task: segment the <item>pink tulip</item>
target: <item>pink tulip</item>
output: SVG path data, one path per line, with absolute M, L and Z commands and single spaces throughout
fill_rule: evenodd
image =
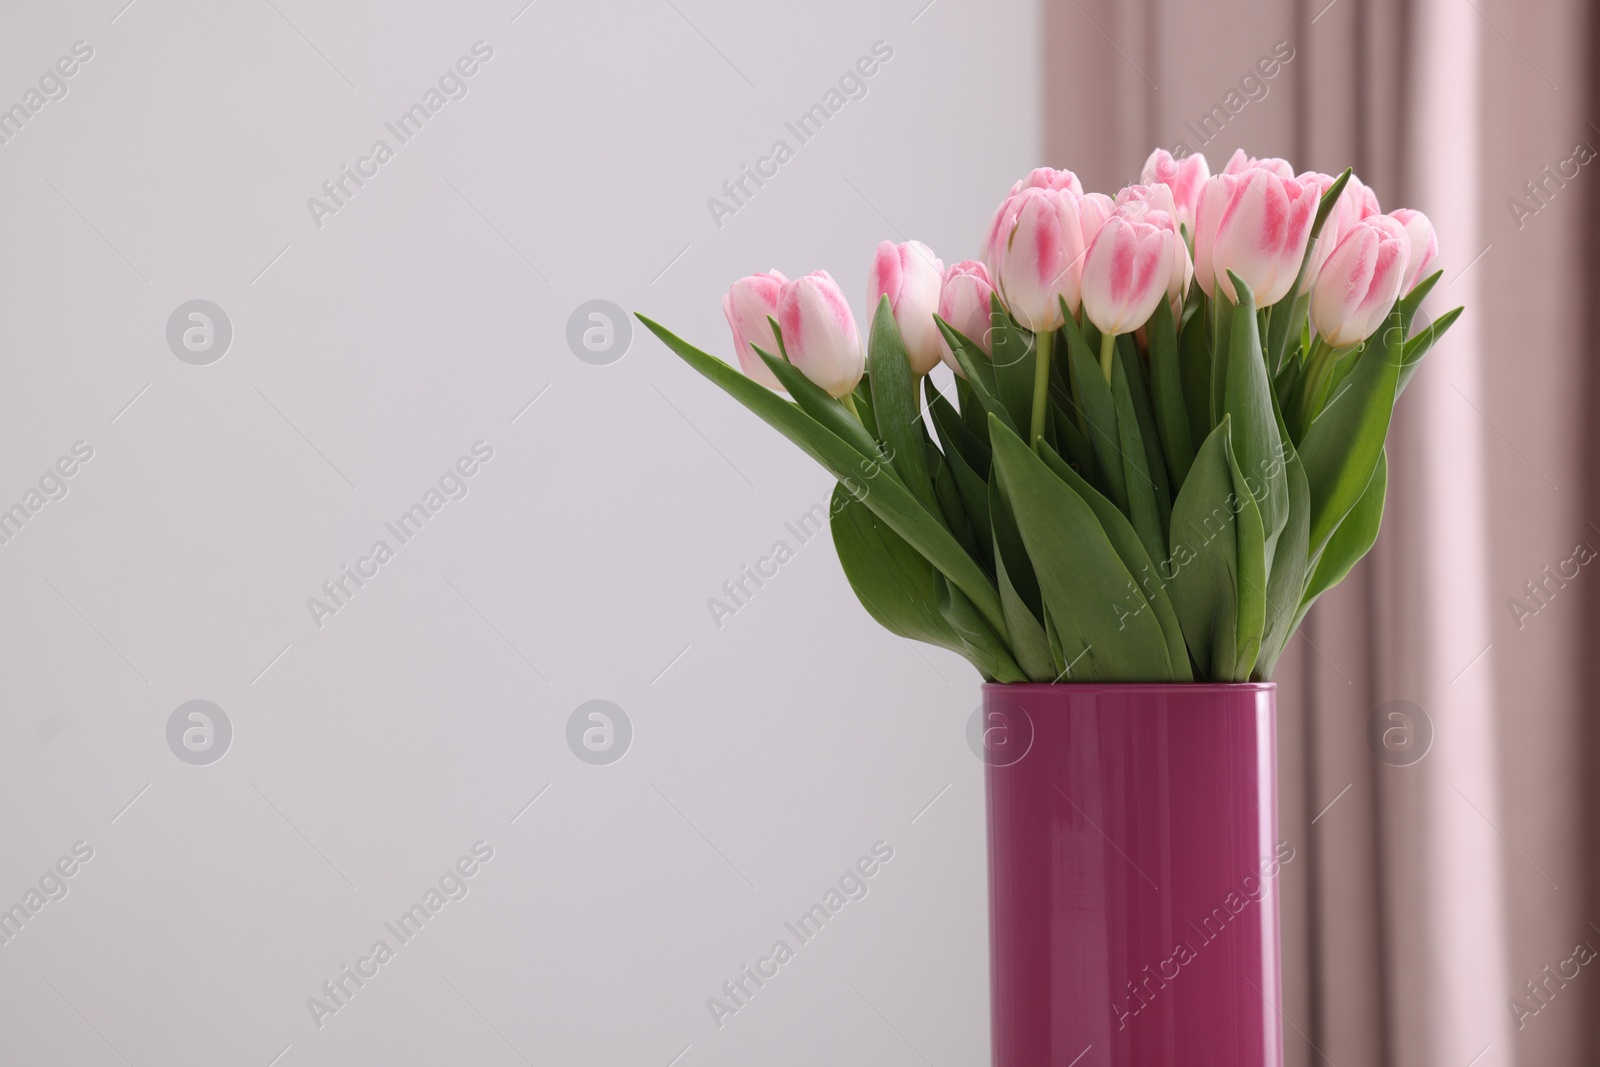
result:
M 869 276 L 868 317 L 875 315 L 881 297 L 886 295 L 909 356 L 913 372 L 919 376 L 927 373 L 940 361 L 942 336 L 933 317 L 939 305 L 944 268 L 928 246 L 912 240 L 899 245 L 885 240 L 879 245 Z
M 995 213 L 982 245 L 981 255 L 991 273 L 997 273 L 1001 254 L 1015 225 L 1017 214 L 1020 209 L 1020 194 L 1008 194 Z
M 784 284 L 779 297 L 778 317 L 789 359 L 810 380 L 836 398 L 852 392 L 864 373 L 865 361 L 857 327 L 846 300 L 828 272 L 819 270 Z
M 1237 149 L 1226 166 L 1223 173 L 1231 175 L 1244 173 L 1253 169 L 1264 169 L 1280 177 L 1292 179 L 1295 175 L 1293 168 L 1286 160 L 1274 157 L 1256 158 L 1247 156 L 1242 149 Z
M 1376 194 L 1352 173 L 1313 247 L 1301 293 L 1309 291 L 1321 268 L 1344 235 L 1358 220 L 1381 213 Z M 1319 199 L 1328 192 L 1335 180 L 1333 176 L 1315 172 L 1305 172 L 1298 177 L 1302 184 L 1315 187 Z
M 1390 213 L 1390 217 L 1401 223 L 1408 237 L 1409 251 L 1407 278 L 1401 292 L 1409 292 L 1431 271 L 1439 253 L 1437 234 L 1433 225 L 1426 215 L 1413 209 L 1402 208 Z
M 1148 158 L 1141 173 L 1140 184 L 1147 186 L 1159 183 L 1167 186 L 1172 192 L 1176 206 L 1178 219 L 1192 237 L 1195 230 L 1195 222 L 1202 186 L 1210 175 L 1208 162 L 1203 154 L 1196 153 L 1177 159 L 1165 150 L 1157 148 Z
M 1258 307 L 1270 306 L 1288 294 L 1296 279 L 1305 254 L 1318 203 L 1316 187 L 1260 168 L 1233 174 L 1223 174 L 1209 179 L 1204 190 L 1196 230 L 1196 278 L 1209 295 L 1219 289 L 1231 300 L 1237 299 L 1226 271 L 1234 272 L 1249 286 Z
M 782 351 L 770 323 L 770 317 L 776 317 L 780 292 L 788 279 L 775 270 L 764 274 L 758 273 L 736 281 L 723 299 L 723 309 L 734 338 L 735 349 L 743 372 L 752 379 L 781 392 L 783 387 L 754 350 L 753 345 L 758 345 L 772 355 L 779 356 Z
M 1036 188 L 1070 192 L 1078 196 L 1083 196 L 1081 183 L 1075 174 L 1069 170 L 1058 170 L 1050 168 L 1036 168 L 1024 179 L 1015 182 L 993 217 L 985 238 L 983 249 L 985 260 L 991 271 L 995 270 L 998 264 L 998 246 L 1004 241 L 1014 225 L 1016 215 L 1014 201 L 1025 189 Z
M 1007 202 L 1001 213 L 1011 222 L 992 250 L 995 258 L 989 263 L 1006 306 L 1022 325 L 1037 333 L 1056 329 L 1064 323 L 1060 302 L 1065 300 L 1069 312 L 1075 313 L 1079 304 L 1084 247 L 1079 209 L 1080 198 L 1070 191 L 1027 188 Z
M 1309 264 L 1299 292 L 1303 294 L 1310 291 L 1312 285 L 1327 257 L 1338 244 L 1343 216 L 1341 208 L 1352 201 L 1342 194 L 1339 201 L 1327 218 L 1311 250 Z M 1299 175 L 1298 180 L 1309 187 L 1314 188 L 1319 201 L 1330 189 L 1336 177 L 1319 172 L 1308 171 Z M 1350 181 L 1356 180 L 1352 173 Z
M 1376 194 L 1353 172 L 1346 184 L 1334 211 L 1352 223 L 1368 216 L 1381 213 Z M 1317 185 L 1320 195 L 1325 195 L 1337 178 L 1333 176 L 1319 172 L 1307 171 L 1298 176 L 1302 182 Z
M 1175 198 L 1170 188 L 1163 183 L 1129 185 L 1119 191 L 1113 202 L 1114 208 L 1120 211 L 1147 209 L 1161 211 L 1176 217 Z
M 1192 237 L 1194 257 L 1194 279 L 1208 297 L 1212 297 L 1215 289 L 1215 271 L 1212 255 L 1216 240 L 1218 223 L 1229 199 L 1231 186 L 1224 176 L 1212 176 L 1203 183 L 1196 211 L 1196 222 Z
M 1362 341 L 1378 329 L 1391 311 L 1407 278 L 1410 241 L 1404 224 L 1389 216 L 1374 215 L 1353 224 L 1327 259 L 1314 282 L 1309 314 L 1319 336 L 1336 349 Z
M 1335 176 L 1313 171 L 1306 171 L 1297 176 L 1302 183 L 1317 186 L 1319 197 L 1326 194 L 1336 180 Z M 1356 181 L 1356 176 L 1352 174 L 1350 181 Z
M 1353 173 L 1341 198 L 1344 207 L 1354 222 L 1382 213 L 1377 195 L 1370 187 L 1366 185 Z
M 1174 218 L 1161 211 L 1135 208 L 1131 210 L 1119 209 L 1100 229 L 1086 257 L 1082 282 L 1082 298 L 1085 315 L 1106 335 L 1127 334 L 1145 323 L 1167 291 L 1173 262 L 1172 244 L 1179 241 Z
M 991 321 L 991 300 L 995 291 L 989 272 L 983 263 L 971 259 L 954 265 L 945 273 L 938 303 L 939 315 L 954 329 L 981 347 L 986 354 L 993 352 L 990 337 Z M 941 359 L 957 374 L 965 376 L 941 332 L 939 339 Z
M 1062 169 L 1056 169 L 1045 167 L 1032 170 L 1028 177 L 1015 183 L 1011 191 L 1012 196 L 1027 188 L 1041 188 L 1059 190 L 1064 189 L 1083 196 L 1083 189 L 1080 181 L 1073 171 Z
M 1112 198 L 1104 193 L 1086 193 L 1079 202 L 1079 211 L 1080 227 L 1083 238 L 1083 245 L 1086 249 L 1091 244 L 1099 229 L 1115 210 L 1116 206 Z
M 1171 188 L 1164 184 L 1129 186 L 1120 191 L 1115 202 L 1118 212 L 1124 214 L 1133 213 L 1159 225 L 1171 225 L 1175 239 L 1172 244 L 1172 265 L 1168 285 L 1168 294 L 1175 318 L 1180 314 L 1194 270 L 1189 250 L 1177 228 L 1178 216 Z

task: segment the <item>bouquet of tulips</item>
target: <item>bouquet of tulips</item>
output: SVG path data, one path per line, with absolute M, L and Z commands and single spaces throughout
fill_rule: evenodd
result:
M 1396 398 L 1459 308 L 1413 330 L 1419 306 L 1439 278 L 1434 227 L 1419 211 L 1381 212 L 1375 194 L 1347 170 L 1337 178 L 1238 153 L 1213 177 L 1204 156 L 1154 152 L 1136 184 L 1116 194 L 1085 193 L 1073 172 L 1040 168 L 1015 185 L 992 219 L 980 260 L 945 267 L 923 243 L 880 244 L 871 274 L 872 319 L 864 351 L 848 302 L 824 270 L 790 281 L 776 271 L 739 280 L 723 300 L 743 375 L 641 315 L 641 320 L 680 356 L 815 458 L 838 480 L 830 519 L 838 557 L 863 607 L 891 632 L 961 652 L 990 682 L 1237 682 L 1266 679 L 1307 609 L 1373 546 L 1388 484 L 1384 443 Z M 927 376 L 941 359 L 954 371 L 955 404 Z

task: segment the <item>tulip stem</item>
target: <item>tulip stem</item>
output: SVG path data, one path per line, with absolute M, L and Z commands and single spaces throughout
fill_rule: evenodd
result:
M 1101 340 L 1100 365 L 1108 386 L 1112 383 L 1112 358 L 1114 350 L 1116 335 L 1108 332 L 1103 334 Z
M 1051 360 L 1054 330 L 1047 330 L 1036 335 L 1037 346 L 1034 389 L 1031 416 L 1029 445 L 1031 445 L 1043 436 L 1045 429 Z
M 845 393 L 839 399 L 848 412 L 859 422 L 860 418 L 859 413 L 856 407 L 852 393 Z
M 1315 406 L 1324 387 L 1337 351 L 1320 335 L 1314 341 L 1309 355 L 1300 398 L 1299 423 L 1303 434 L 1317 413 Z

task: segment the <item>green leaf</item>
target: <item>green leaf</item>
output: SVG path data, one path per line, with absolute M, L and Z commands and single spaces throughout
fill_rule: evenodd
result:
M 1115 505 L 1085 480 L 1052 450 L 1045 449 L 1041 454 L 1048 467 L 1089 505 L 1125 567 L 1138 581 L 1130 581 L 1130 595 L 1119 613 L 1119 626 L 1123 614 L 1138 615 L 1146 604 L 1153 611 L 1165 639 L 1169 660 L 1173 667 L 1174 681 L 1185 682 L 1192 680 L 1189 658 L 1181 627 L 1159 572 L 1133 527 Z M 1169 565 L 1170 561 L 1162 557 L 1161 565 Z
M 1087 348 L 1090 353 L 1097 356 L 1100 348 L 1102 338 L 1099 329 L 1087 315 L 1082 316 L 1080 321 L 1075 319 L 1068 308 L 1064 298 L 1060 298 L 1060 304 L 1064 318 L 1079 327 L 1079 332 L 1084 340 Z
M 864 608 L 881 626 L 900 636 L 924 642 L 965 654 L 966 647 L 938 610 L 941 578 L 931 564 L 840 483 L 832 494 L 831 527 L 835 549 L 846 576 Z
M 1431 292 L 1442 276 L 1442 270 L 1438 270 L 1428 277 L 1420 281 L 1413 289 L 1398 300 L 1394 310 L 1399 316 L 1400 333 L 1402 337 L 1409 335 L 1413 321 L 1422 303 Z
M 1054 433 L 1056 450 L 1081 469 L 1092 472 L 1095 467 L 1095 454 L 1088 438 L 1080 431 L 1071 414 L 1061 406 L 1052 404 L 1050 426 Z
M 1397 394 L 1402 393 L 1412 377 L 1419 368 L 1422 359 L 1436 342 L 1453 324 L 1463 311 L 1463 307 L 1457 307 L 1447 312 L 1429 325 L 1426 329 L 1407 339 L 1403 348 L 1402 365 L 1397 388 Z
M 1167 555 L 1166 526 L 1157 504 L 1158 488 L 1153 481 L 1138 418 L 1134 409 L 1131 380 L 1137 369 L 1130 370 L 1119 347 L 1114 353 L 1112 391 L 1116 414 L 1120 457 L 1123 467 L 1128 504 L 1128 517 L 1151 558 L 1162 559 Z
M 993 529 L 987 496 L 986 483 L 966 463 L 959 453 L 951 453 L 946 460 L 977 545 L 977 559 L 988 571 L 993 572 L 995 561 L 992 555 Z
M 793 399 L 804 411 L 853 447 L 862 455 L 870 459 L 883 459 L 883 454 L 877 442 L 857 418 L 846 409 L 841 402 L 813 383 L 797 368 L 784 359 L 772 355 L 758 346 L 752 346 Z
M 1175 675 L 1161 630 L 1151 612 L 1127 618 L 1125 627 L 1113 628 L 1117 606 L 1126 602 L 1131 577 L 1091 509 L 1084 500 L 1049 469 L 1036 453 L 993 417 L 990 432 L 996 467 L 1038 580 L 1044 605 L 1074 680 L 1131 681 L 1169 681 Z
M 1129 394 L 1142 440 L 1148 470 L 1153 484 L 1163 545 L 1170 520 L 1170 511 L 1173 493 L 1163 457 L 1156 417 L 1143 361 L 1140 356 L 1133 335 L 1119 335 L 1116 344 L 1117 357 L 1123 364 L 1129 386 Z
M 1392 414 L 1400 368 L 1402 330 L 1383 327 L 1370 338 L 1339 394 L 1307 429 L 1299 448 L 1311 496 L 1310 555 L 1314 559 L 1363 493 L 1380 456 Z M 1400 311 L 1391 314 L 1389 322 L 1397 326 Z
M 1269 325 L 1263 350 L 1269 371 L 1275 373 L 1283 368 L 1286 351 L 1291 347 L 1291 340 L 1295 332 L 1294 325 L 1306 321 L 1311 296 L 1309 288 L 1304 292 L 1297 295 L 1298 284 L 1296 289 L 1269 308 Z M 1308 245 L 1307 263 L 1311 254 Z
M 867 362 L 878 435 L 889 451 L 890 463 L 908 489 L 934 515 L 940 515 L 924 452 L 926 434 L 920 412 L 916 381 L 887 296 L 882 296 L 879 302 L 871 328 Z
M 976 531 L 969 518 L 952 470 L 939 449 L 930 441 L 925 441 L 925 450 L 934 488 L 934 493 L 946 526 L 955 536 L 958 542 L 975 558 L 983 559 L 982 547 L 976 542 Z
M 980 440 L 987 441 L 987 414 L 964 373 L 955 376 L 958 406 L 958 413 L 970 433 Z
M 1230 422 L 1226 414 L 1202 446 L 1175 503 L 1171 531 L 1173 576 L 1167 588 L 1191 655 L 1206 681 L 1229 681 L 1236 668 L 1239 614 L 1238 591 L 1238 544 L 1234 486 L 1230 456 Z
M 992 361 L 998 397 L 1010 414 L 1014 426 L 1026 426 L 1030 423 L 1036 358 L 1036 341 L 1033 334 L 1016 326 L 1003 306 L 997 301 L 991 301 L 991 317 Z
M 1276 543 L 1287 521 L 1289 508 L 1288 488 L 1283 463 L 1284 446 L 1273 407 L 1273 395 L 1260 345 L 1253 296 L 1246 284 L 1230 271 L 1229 276 L 1240 299 L 1232 318 L 1224 408 L 1232 418 L 1231 453 L 1244 476 L 1240 492 L 1251 497 L 1258 508 L 1264 534 L 1265 567 L 1270 570 Z M 1247 635 L 1241 630 L 1240 651 L 1246 647 Z
M 1285 441 L 1284 463 L 1289 499 L 1289 517 L 1276 547 L 1266 589 L 1266 608 L 1267 618 L 1255 674 L 1261 681 L 1269 679 L 1298 619 L 1298 608 L 1307 575 L 1309 543 L 1310 504 L 1307 482 L 1298 454 L 1288 443 L 1288 436 L 1280 411 L 1275 408 L 1279 430 Z
M 988 486 L 988 502 L 993 528 L 997 564 L 1004 563 L 1014 590 L 1036 619 L 1044 616 L 1044 605 L 1036 574 L 999 474 L 994 471 Z
M 1337 202 L 1348 182 L 1353 175 L 1353 168 L 1347 167 L 1321 197 L 1311 232 L 1313 238 L 1319 236 L 1327 220 L 1337 205 Z
M 1033 682 L 1054 682 L 1060 671 L 1055 665 L 1048 636 L 1039 619 L 1043 610 L 1036 579 L 997 476 L 989 485 L 989 511 L 996 516 L 993 548 L 998 584 L 1012 647 L 1018 664 Z
M 1287 410 L 1296 399 L 1305 371 L 1305 361 L 1300 355 L 1291 355 L 1275 375 L 1273 383 L 1274 392 L 1280 411 Z M 1281 434 L 1287 432 L 1280 429 Z M 1285 440 L 1291 439 L 1286 435 Z M 1280 419 L 1280 426 L 1284 425 Z
M 1235 308 L 1219 285 L 1211 303 L 1213 323 L 1211 351 L 1210 412 L 1212 425 L 1219 423 L 1226 410 L 1226 377 L 1230 368 L 1231 356 L 1232 321 L 1235 316 Z M 1249 317 L 1253 322 L 1254 317 L 1252 313 Z
M 1339 388 L 1358 362 L 1361 349 L 1357 346 L 1336 359 L 1322 387 L 1310 401 L 1309 410 L 1319 414 L 1327 405 L 1328 399 L 1338 395 Z
M 1344 518 L 1323 552 L 1305 592 L 1300 610 L 1302 616 L 1320 595 L 1344 579 L 1357 562 L 1373 547 L 1379 532 L 1386 497 L 1387 477 L 1386 451 L 1380 451 L 1378 463 L 1357 503 Z
M 797 407 L 709 354 L 696 348 L 641 314 L 638 319 L 684 361 L 790 439 L 840 481 L 865 489 L 867 506 L 966 595 L 991 626 L 1003 631 L 1004 620 L 997 590 L 990 579 L 935 517 L 899 481 L 883 476 L 882 466 L 863 458 L 842 439 Z
M 1014 428 L 1010 413 L 995 392 L 995 372 L 986 354 L 973 342 L 956 331 L 936 315 L 936 323 L 943 334 L 964 374 L 967 391 L 962 397 L 964 408 L 967 394 L 976 397 L 984 415 L 995 415 Z M 981 433 L 974 427 L 974 434 L 987 438 L 986 422 Z M 964 410 L 963 417 L 969 418 Z
M 1129 506 L 1127 480 L 1117 438 L 1118 432 L 1115 402 L 1096 358 L 1076 324 L 1069 316 L 1064 329 L 1068 342 L 1069 372 L 1078 406 L 1086 421 L 1088 434 L 1096 460 L 1096 483 L 1126 514 Z
M 1210 405 L 1211 356 L 1207 323 L 1207 300 L 1197 284 L 1193 289 L 1199 293 L 1194 310 L 1185 322 L 1180 335 L 1180 377 L 1184 404 L 1191 432 L 1192 452 L 1197 452 L 1211 432 L 1214 425 Z
M 1003 562 L 999 562 L 998 582 L 1009 631 L 1012 637 L 1012 650 L 1018 666 L 1031 682 L 1051 683 L 1057 678 L 1047 635 L 1043 626 L 1031 613 L 1016 592 L 1004 568 Z
M 967 658 L 976 665 L 987 680 L 1003 684 L 1025 682 L 1029 680 L 1012 656 L 1005 643 L 965 596 L 949 582 L 940 578 L 940 610 L 946 622 L 962 642 Z
M 992 531 L 989 512 L 987 483 L 990 463 L 987 441 L 977 441 L 948 403 L 925 378 L 925 391 L 935 424 L 945 449 L 944 456 L 977 544 L 979 562 L 993 570 Z
M 990 450 L 987 440 L 987 421 L 982 424 L 984 434 L 980 436 L 974 433 L 951 405 L 946 397 L 933 385 L 931 376 L 923 376 L 923 393 L 925 406 L 932 416 L 942 447 L 946 453 L 956 452 L 986 480 L 990 461 Z
M 870 376 L 864 373 L 861 380 L 852 394 L 854 404 L 863 426 L 875 442 L 878 438 L 877 424 L 872 405 Z
M 1194 443 L 1184 396 L 1179 363 L 1177 334 L 1169 303 L 1162 299 L 1146 328 L 1148 336 L 1152 400 L 1162 452 L 1174 484 L 1182 485 L 1194 458 Z
M 1238 682 L 1247 681 L 1254 669 L 1265 631 L 1268 576 L 1271 560 L 1261 510 L 1235 455 L 1232 444 L 1239 437 L 1231 436 L 1228 456 L 1236 506 L 1237 592 L 1238 617 L 1235 648 L 1235 660 L 1231 673 L 1224 680 Z
M 1059 682 L 1063 677 L 1070 683 L 1080 681 L 1073 673 L 1074 663 L 1069 663 L 1062 650 L 1061 639 L 1054 622 L 1047 610 L 1044 619 L 1047 640 L 1051 653 L 1053 669 L 1052 682 Z

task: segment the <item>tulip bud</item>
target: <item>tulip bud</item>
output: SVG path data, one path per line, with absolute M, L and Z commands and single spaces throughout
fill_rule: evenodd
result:
M 1129 186 L 1120 191 L 1115 202 L 1119 213 L 1132 214 L 1159 225 L 1171 225 L 1175 239 L 1172 245 L 1172 265 L 1168 285 L 1168 294 L 1175 318 L 1179 317 L 1193 274 L 1193 265 L 1188 248 L 1177 228 L 1177 211 L 1172 190 L 1164 184 Z
M 1140 179 L 1141 185 L 1165 184 L 1171 191 L 1175 202 L 1178 220 L 1192 237 L 1195 231 L 1196 216 L 1202 187 L 1210 175 L 1208 163 L 1203 154 L 1195 153 L 1177 159 L 1164 149 L 1157 148 L 1146 161 Z
M 1352 223 L 1382 213 L 1378 198 L 1375 192 L 1361 181 L 1358 176 L 1352 174 L 1341 197 L 1341 203 L 1346 213 L 1347 221 Z
M 1078 195 L 1083 195 L 1083 189 L 1080 181 L 1073 171 L 1062 169 L 1045 168 L 1035 168 L 1026 178 L 1015 183 L 1010 194 L 1015 195 L 1027 188 L 1039 188 L 1059 190 L 1068 190 Z
M 942 336 L 933 317 L 939 304 L 944 268 L 928 246 L 920 242 L 911 241 L 898 245 L 886 240 L 879 245 L 869 276 L 869 312 L 875 312 L 881 296 L 887 296 L 915 374 L 924 375 L 940 361 Z
M 1325 220 L 1322 228 L 1311 248 L 1309 262 L 1299 292 L 1303 294 L 1309 292 L 1322 266 L 1340 240 L 1343 218 L 1340 207 L 1350 202 L 1341 192 L 1340 199 Z M 1309 188 L 1315 188 L 1319 203 L 1336 181 L 1335 177 L 1319 172 L 1308 171 L 1299 175 L 1298 180 Z M 1357 180 L 1352 173 L 1349 183 Z
M 1287 178 L 1296 177 L 1293 168 L 1286 160 L 1274 157 L 1256 158 L 1247 156 L 1242 149 L 1236 149 L 1222 173 L 1230 175 L 1241 174 L 1254 169 L 1264 169 L 1280 177 Z
M 1173 264 L 1173 242 L 1179 242 L 1175 218 L 1159 210 L 1118 210 L 1100 229 L 1086 256 L 1082 281 L 1082 301 L 1085 315 L 1106 335 L 1127 334 L 1145 323 L 1167 291 Z
M 743 372 L 752 379 L 775 390 L 782 391 L 782 386 L 751 346 L 758 345 L 772 355 L 779 355 L 781 350 L 771 325 L 771 318 L 776 317 L 780 292 L 787 279 L 775 270 L 764 274 L 758 273 L 741 279 L 733 285 L 723 299 L 723 309 L 734 338 L 736 353 Z
M 1260 168 L 1211 178 L 1202 193 L 1201 214 L 1196 233 L 1196 276 L 1209 295 L 1220 289 L 1231 301 L 1237 298 L 1226 272 L 1231 271 L 1249 286 L 1258 307 L 1273 305 L 1292 289 L 1304 259 L 1318 204 L 1316 186 Z M 1203 254 L 1209 262 L 1201 264 Z
M 1131 211 L 1141 213 L 1146 210 L 1161 211 L 1176 218 L 1175 199 L 1170 188 L 1160 182 L 1149 185 L 1129 185 L 1120 190 L 1113 202 L 1114 209 L 1126 214 Z
M 1406 281 L 1410 242 L 1405 226 L 1391 216 L 1375 215 L 1354 223 L 1327 259 L 1313 286 L 1309 314 L 1319 337 L 1335 348 L 1356 344 L 1376 332 L 1392 309 Z
M 983 244 L 983 257 L 991 272 L 996 272 L 999 262 L 999 250 L 1014 226 L 1017 206 L 1016 199 L 1025 189 L 1032 188 L 1067 191 L 1082 196 L 1082 186 L 1076 175 L 1071 171 L 1048 168 L 1036 168 L 1024 179 L 1015 182 L 993 217 Z
M 1433 225 L 1426 215 L 1413 209 L 1402 208 L 1391 212 L 1389 216 L 1402 224 L 1408 237 L 1409 251 L 1407 277 L 1401 293 L 1409 292 L 1431 271 L 1439 253 L 1437 235 Z
M 954 329 L 981 347 L 986 354 L 992 354 L 991 330 L 991 299 L 995 292 L 991 277 L 983 263 L 971 259 L 954 265 L 945 273 L 938 303 L 939 315 Z M 939 338 L 941 359 L 958 375 L 964 375 L 941 331 Z
M 997 274 L 1003 249 L 1015 225 L 1017 213 L 1020 209 L 1020 196 L 1009 194 L 996 211 L 982 245 L 981 256 L 992 275 Z
M 1110 196 L 1097 192 L 1083 195 L 1078 205 L 1079 217 L 1084 249 L 1091 244 L 1099 229 L 1116 209 L 1116 204 Z
M 808 379 L 836 398 L 852 392 L 864 373 L 865 361 L 856 324 L 842 292 L 828 273 L 819 270 L 785 283 L 779 296 L 778 317 L 789 359 Z
M 1213 296 L 1215 287 L 1215 271 L 1212 254 L 1215 244 L 1218 224 L 1229 197 L 1230 186 L 1224 175 L 1210 177 L 1203 183 L 1196 211 L 1196 221 L 1193 233 L 1194 279 L 1208 297 Z
M 1007 202 L 1001 213 L 1012 221 L 994 249 L 997 262 L 991 264 L 1004 304 L 1023 326 L 1037 333 L 1057 329 L 1063 322 L 1060 301 L 1065 300 L 1069 312 L 1075 313 L 1080 302 L 1080 289 L 1084 247 L 1079 210 L 1080 197 L 1070 191 L 1027 188 Z
M 1312 250 L 1301 292 L 1308 292 L 1327 258 L 1354 224 L 1364 218 L 1381 213 L 1376 194 L 1352 173 L 1335 205 L 1327 218 Z M 1318 200 L 1329 191 L 1336 178 L 1317 172 L 1305 172 L 1298 177 L 1302 184 L 1316 187 Z

